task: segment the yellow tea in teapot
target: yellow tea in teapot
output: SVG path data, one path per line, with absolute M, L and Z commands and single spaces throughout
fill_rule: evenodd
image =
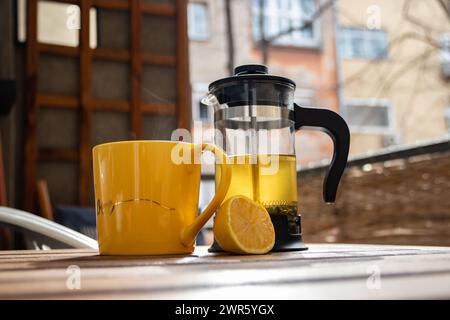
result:
M 229 156 L 228 160 L 232 173 L 231 183 L 227 194 L 224 201 L 232 196 L 239 195 L 243 195 L 250 198 L 264 206 L 270 214 L 274 214 L 297 215 L 297 188 L 296 159 L 294 155 L 268 155 L 261 154 L 257 155 L 243 155 Z M 220 182 L 220 170 L 216 170 L 216 184 Z

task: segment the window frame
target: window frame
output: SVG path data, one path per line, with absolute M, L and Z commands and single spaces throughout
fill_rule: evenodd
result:
M 358 133 L 366 134 L 391 135 L 395 134 L 395 126 L 394 109 L 393 105 L 390 100 L 386 99 L 368 98 L 348 98 L 343 102 L 344 110 L 344 115 L 345 117 L 351 132 Z M 360 107 L 358 106 L 371 107 L 375 108 L 379 107 L 387 109 L 388 125 L 386 126 L 360 125 L 352 125 L 349 118 L 349 107 Z
M 209 40 L 211 36 L 210 26 L 210 20 L 209 7 L 207 2 L 201 1 L 189 1 L 188 4 L 188 10 L 187 8 L 188 16 L 188 37 L 190 41 L 197 41 L 201 42 Z M 192 21 L 196 21 L 191 18 L 192 13 L 191 12 L 191 7 L 195 6 L 197 6 L 195 5 L 204 7 L 205 11 L 205 15 L 206 33 L 205 35 L 201 35 L 199 36 L 193 33 L 191 25 Z
M 389 58 L 389 43 L 388 32 L 383 29 L 369 29 L 365 27 L 345 26 L 340 26 L 339 31 L 340 47 L 339 45 L 340 54 L 343 59 L 350 60 L 385 60 Z M 347 51 L 345 47 L 347 42 L 348 35 L 349 33 L 358 33 L 362 35 L 363 43 L 363 51 L 364 51 L 362 55 L 354 55 L 350 56 L 346 54 Z M 366 53 L 372 51 L 369 45 L 370 41 L 381 35 L 384 35 L 385 45 L 384 52 L 382 56 L 372 57 Z M 357 36 L 353 34 L 351 40 Z M 369 37 L 366 35 L 372 35 Z
M 313 33 L 313 37 L 310 39 L 304 37 L 292 39 L 292 32 L 290 35 L 290 41 L 280 41 L 283 37 L 271 43 L 271 46 L 275 47 L 290 48 L 301 48 L 318 49 L 322 46 L 321 21 L 321 17 L 314 20 L 312 25 Z M 254 31 L 259 30 L 259 9 L 257 5 L 258 0 L 251 0 L 251 31 L 254 44 L 257 45 L 260 40 L 259 35 Z M 278 25 L 280 20 L 279 11 L 276 5 L 277 0 L 266 0 L 265 17 L 275 18 Z M 305 14 L 300 10 L 298 14 L 302 22 L 308 19 L 304 17 Z M 314 10 L 317 10 L 318 2 L 317 0 L 312 0 L 315 4 Z M 270 33 L 265 35 L 270 37 Z M 296 18 L 291 16 L 291 19 Z M 278 30 L 277 33 L 282 31 Z

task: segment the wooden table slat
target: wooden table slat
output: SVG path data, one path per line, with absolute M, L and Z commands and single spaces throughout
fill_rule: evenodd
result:
M 263 298 L 271 299 L 338 298 L 450 298 L 450 247 L 389 246 L 367 245 L 310 245 L 309 251 L 280 253 L 257 256 L 245 256 L 207 253 L 206 247 L 198 247 L 192 256 L 100 256 L 92 250 L 9 251 L 0 253 L 0 298 L 7 299 L 26 298 L 39 299 L 65 298 L 69 299 L 88 298 L 210 299 Z M 80 290 L 71 290 L 67 285 L 71 273 L 67 271 L 69 266 L 80 267 Z M 377 289 L 369 288 L 373 273 L 379 272 L 381 287 Z

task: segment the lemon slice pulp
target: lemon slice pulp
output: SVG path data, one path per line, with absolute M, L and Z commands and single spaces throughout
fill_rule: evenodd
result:
M 225 201 L 220 208 L 216 216 L 214 223 L 214 234 L 217 241 L 224 251 L 241 254 L 263 254 L 268 252 L 273 248 L 275 241 L 275 231 L 270 216 L 267 211 L 263 206 L 244 196 L 234 196 Z

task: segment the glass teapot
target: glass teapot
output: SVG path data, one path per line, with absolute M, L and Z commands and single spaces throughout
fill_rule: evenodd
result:
M 268 210 L 275 228 L 276 239 L 273 251 L 299 250 L 306 249 L 301 236 L 301 218 L 297 209 L 297 179 L 295 149 L 295 131 L 303 127 L 309 127 L 323 130 L 330 135 L 334 143 L 334 151 L 332 161 L 325 178 L 323 189 L 324 202 L 331 203 L 335 201 L 338 185 L 346 165 L 349 150 L 350 136 L 347 124 L 337 113 L 324 109 L 303 108 L 294 103 L 295 84 L 292 80 L 279 76 L 269 75 L 267 67 L 262 65 L 243 65 L 236 68 L 234 76 L 212 82 L 209 86 L 209 93 L 202 102 L 214 108 L 215 143 L 226 151 L 232 170 L 232 179 L 226 199 L 234 195 L 244 195 L 260 203 Z M 215 242 L 209 251 L 221 251 L 220 246 Z M 216 170 L 216 187 L 220 181 L 220 170 Z

